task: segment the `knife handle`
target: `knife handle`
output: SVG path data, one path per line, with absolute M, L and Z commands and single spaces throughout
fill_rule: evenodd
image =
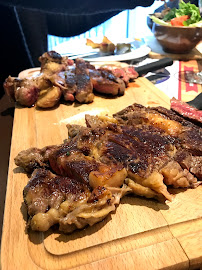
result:
M 202 93 L 199 94 L 192 100 L 188 102 L 187 103 L 193 107 L 194 107 L 199 110 L 202 110 Z
M 173 64 L 173 60 L 170 58 L 165 58 L 161 59 L 157 61 L 141 66 L 137 67 L 135 67 L 135 69 L 138 73 L 140 77 L 141 76 L 149 72 L 150 72 L 163 68 L 167 66 L 171 66 Z

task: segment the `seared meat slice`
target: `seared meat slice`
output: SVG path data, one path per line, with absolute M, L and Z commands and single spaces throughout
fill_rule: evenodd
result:
M 97 92 L 114 95 L 123 95 L 125 91 L 125 85 L 122 79 L 119 78 L 112 74 L 114 73 L 110 72 L 112 71 L 99 69 L 97 70 L 90 70 L 90 75 L 93 85 L 93 87 Z
M 128 125 L 136 126 L 141 125 L 139 126 L 146 125 L 151 126 L 156 128 L 160 130 L 158 131 L 164 132 L 172 136 L 176 136 L 177 137 L 182 131 L 182 124 L 176 121 L 173 121 L 164 115 L 155 110 L 155 108 L 147 108 L 141 105 L 137 104 L 134 104 L 116 114 L 114 114 L 114 117 L 119 121 L 117 122 L 122 123 Z
M 157 128 L 162 132 L 170 135 L 174 140 L 173 144 L 174 144 L 176 148 L 176 152 L 174 158 L 180 165 L 184 170 L 182 175 L 186 175 L 187 181 L 181 181 L 181 187 L 192 187 L 196 186 L 201 183 L 196 181 L 195 176 L 200 180 L 202 179 L 201 171 L 202 137 L 201 128 L 178 115 L 174 111 L 166 109 L 162 107 L 150 108 L 145 108 L 143 105 L 133 104 L 120 112 L 114 115 L 118 122 L 123 124 L 137 126 L 135 127 L 141 126 L 144 124 Z M 173 186 L 178 186 L 178 183 L 171 182 Z M 178 176 L 181 174 L 180 170 L 177 171 L 179 172 Z M 190 171 L 188 174 L 186 170 Z M 177 182 L 177 178 L 172 178 L 176 179 Z
M 81 229 L 87 225 L 92 225 L 102 220 L 111 212 L 115 210 L 115 205 L 119 203 L 121 197 L 128 191 L 128 187 L 123 187 L 123 189 L 118 189 L 114 191 L 111 191 L 105 187 L 98 187 L 92 190 L 90 190 L 88 186 L 71 178 L 59 176 L 55 175 L 49 171 L 44 169 L 36 169 L 33 173 L 31 178 L 28 183 L 23 192 L 24 196 L 24 200 L 28 209 L 29 219 L 28 226 L 30 226 L 32 230 L 42 231 L 46 231 L 55 224 L 59 224 L 59 230 L 69 233 L 77 228 Z
M 51 155 L 49 157 L 50 166 L 54 172 L 55 172 L 59 175 L 62 175 L 77 179 L 77 180 L 87 184 L 89 183 L 89 175 L 91 171 L 97 171 L 99 166 L 95 160 L 89 157 L 87 157 L 82 153 L 78 151 L 73 151 L 69 150 L 69 147 L 63 146 L 61 149 L 57 150 Z
M 134 67 L 128 66 L 129 67 L 119 68 L 107 68 L 109 67 L 104 68 L 104 70 L 108 70 L 112 72 L 114 76 L 123 80 L 127 88 L 129 81 L 131 81 L 137 78 L 138 77 L 138 73 L 135 71 Z
M 10 98 L 22 105 L 30 107 L 35 104 L 39 95 L 39 91 L 40 91 L 35 80 L 27 79 L 23 79 L 23 80 L 9 76 L 5 81 L 3 86 L 6 93 Z
M 189 119 L 194 120 L 200 123 L 202 123 L 202 111 L 200 111 L 186 103 L 181 101 L 174 98 L 172 98 L 171 101 L 171 109 L 178 113 L 184 117 L 188 118 Z
M 64 97 L 65 100 L 68 101 L 74 101 L 75 99 L 75 94 L 77 89 L 76 82 L 75 69 L 73 68 L 69 69 L 65 70 L 67 71 L 62 71 L 58 73 L 52 74 L 54 75 L 48 76 L 46 74 L 46 78 L 48 78 L 51 82 L 54 85 L 60 88 Z
M 164 183 L 168 186 L 172 185 L 172 186 L 176 188 L 183 187 L 187 187 L 194 188 L 201 184 L 202 182 L 197 180 L 192 173 L 192 171 L 191 170 L 183 169 L 182 168 L 179 163 L 178 163 L 174 161 L 170 161 L 167 165 L 162 168 L 161 173 L 163 174 L 164 178 Z
M 63 89 L 63 95 L 65 100 L 68 101 L 74 101 L 75 99 L 75 95 L 77 90 L 76 79 L 75 73 L 71 71 L 66 71 L 65 76 L 65 83 L 66 89 Z
M 40 55 L 39 60 L 41 63 L 41 73 L 53 74 L 61 71 L 65 70 L 68 65 L 73 65 L 74 61 L 69 59 L 67 58 L 69 57 L 63 57 L 58 53 L 54 51 L 47 51 L 49 52 L 45 52 L 41 57 Z
M 41 149 L 35 148 L 30 148 L 26 150 L 21 151 L 15 158 L 14 160 L 16 165 L 21 167 L 28 173 L 32 173 L 34 169 L 41 167 L 49 167 L 49 155 L 55 151 L 56 149 L 60 148 L 59 144 L 58 146 L 48 146 Z
M 180 150 L 182 151 L 178 150 L 175 156 L 175 160 L 180 164 L 182 168 L 189 171 L 199 180 L 202 181 L 202 156 L 200 155 L 195 155 L 195 156 L 185 149 Z M 199 185 L 197 183 L 201 183 L 198 181 L 198 182 L 193 185 L 195 186 Z
M 79 202 L 74 208 L 73 211 L 68 211 L 64 213 L 67 215 L 59 220 L 60 227 L 58 228 L 65 233 L 69 233 L 77 228 L 81 229 L 87 225 L 91 226 L 98 222 L 102 220 L 110 213 L 114 211 L 116 207 L 120 202 L 121 197 L 125 195 L 128 192 L 129 188 L 125 186 L 115 190 L 111 190 L 105 187 L 98 187 L 93 190 L 90 196 L 87 201 L 88 202 L 82 203 Z M 64 207 L 66 206 L 66 202 L 64 202 Z
M 48 170 L 40 168 L 35 170 L 32 174 L 31 178 L 28 183 L 25 187 L 23 193 L 25 202 L 28 207 L 28 214 L 31 216 L 41 212 L 47 212 L 51 208 L 59 209 L 60 205 L 64 201 L 69 197 L 75 201 L 80 198 L 89 197 L 90 193 L 89 187 L 86 185 L 73 179 L 66 177 L 57 176 Z
M 9 97 L 10 99 L 15 101 L 15 93 L 17 89 L 17 87 L 20 87 L 21 80 L 17 78 L 9 76 L 5 81 L 3 85 L 5 92 Z
M 93 101 L 94 97 L 93 90 L 93 86 L 89 76 L 89 72 L 86 68 L 85 62 L 83 59 L 79 59 L 79 58 L 75 60 L 76 68 L 75 67 L 76 83 L 77 88 L 76 90 L 76 94 L 75 96 L 76 100 L 80 102 L 81 103 L 89 103 Z
M 106 186 L 119 187 L 123 184 L 127 174 L 126 171 L 122 165 L 118 164 L 107 165 L 97 161 L 92 157 L 86 156 L 78 149 L 76 149 L 74 144 L 71 145 L 50 146 L 42 149 L 32 148 L 20 152 L 15 159 L 16 165 L 23 167 L 28 173 L 32 172 L 35 168 L 48 168 L 55 172 L 58 175 L 65 176 L 69 177 L 94 188 L 100 185 Z
M 129 77 L 129 81 L 131 81 L 137 78 L 139 75 L 138 73 L 133 66 L 127 66 L 129 67 L 124 67 L 123 69 L 128 77 Z
M 94 66 L 87 62 L 83 61 L 82 62 L 83 68 L 87 70 L 88 70 L 91 81 L 93 85 L 94 90 L 98 91 L 97 92 L 114 95 L 123 95 L 125 91 L 125 86 L 124 81 L 113 74 L 111 70 L 104 69 L 100 68 L 101 69 L 96 69 L 95 66 Z
M 164 132 L 176 138 L 176 146 L 186 149 L 194 155 L 202 155 L 202 129 L 198 126 L 191 122 L 176 114 L 175 112 L 162 107 L 151 108 L 147 108 L 137 105 L 133 105 L 132 111 L 130 111 L 124 115 L 124 118 L 120 117 L 121 115 L 116 114 L 115 118 L 120 121 L 125 123 L 129 123 L 129 124 L 134 122 L 137 115 L 139 115 L 138 120 L 140 124 L 144 123 L 160 128 Z M 180 143 L 177 146 L 177 140 Z
M 39 96 L 36 103 L 36 106 L 42 108 L 51 108 L 55 106 L 59 101 L 62 94 L 62 92 L 60 88 L 56 86 L 53 86 L 46 89 L 40 91 Z

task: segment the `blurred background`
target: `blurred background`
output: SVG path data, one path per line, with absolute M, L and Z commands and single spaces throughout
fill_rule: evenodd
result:
M 127 10 L 123 11 L 104 22 L 97 26 L 79 35 L 72 37 L 60 37 L 52 35 L 48 35 L 48 50 L 55 49 L 56 46 L 63 43 L 67 42 L 71 40 L 86 38 L 98 38 L 102 39 L 104 35 L 112 39 L 116 38 L 117 36 L 121 39 L 128 38 L 143 38 L 146 36 L 153 36 L 152 32 L 147 23 L 147 19 L 148 15 L 153 13 L 153 12 L 164 4 L 160 1 L 154 1 L 153 5 L 149 7 L 137 7 L 132 10 Z M 178 1 L 174 1 L 175 3 Z

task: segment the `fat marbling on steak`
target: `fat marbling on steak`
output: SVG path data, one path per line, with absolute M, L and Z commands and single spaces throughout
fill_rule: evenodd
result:
M 171 101 L 171 109 L 175 111 L 184 117 L 188 118 L 192 120 L 194 120 L 201 124 L 202 124 L 202 111 L 195 108 L 186 103 L 181 101 L 174 98 L 172 98 Z

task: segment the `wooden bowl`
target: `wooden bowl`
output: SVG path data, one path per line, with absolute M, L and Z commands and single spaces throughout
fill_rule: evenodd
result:
M 156 38 L 161 45 L 164 51 L 169 53 L 173 53 L 182 54 L 190 52 L 202 39 L 202 27 L 181 27 L 167 26 L 161 25 L 154 23 L 153 26 L 153 31 Z

